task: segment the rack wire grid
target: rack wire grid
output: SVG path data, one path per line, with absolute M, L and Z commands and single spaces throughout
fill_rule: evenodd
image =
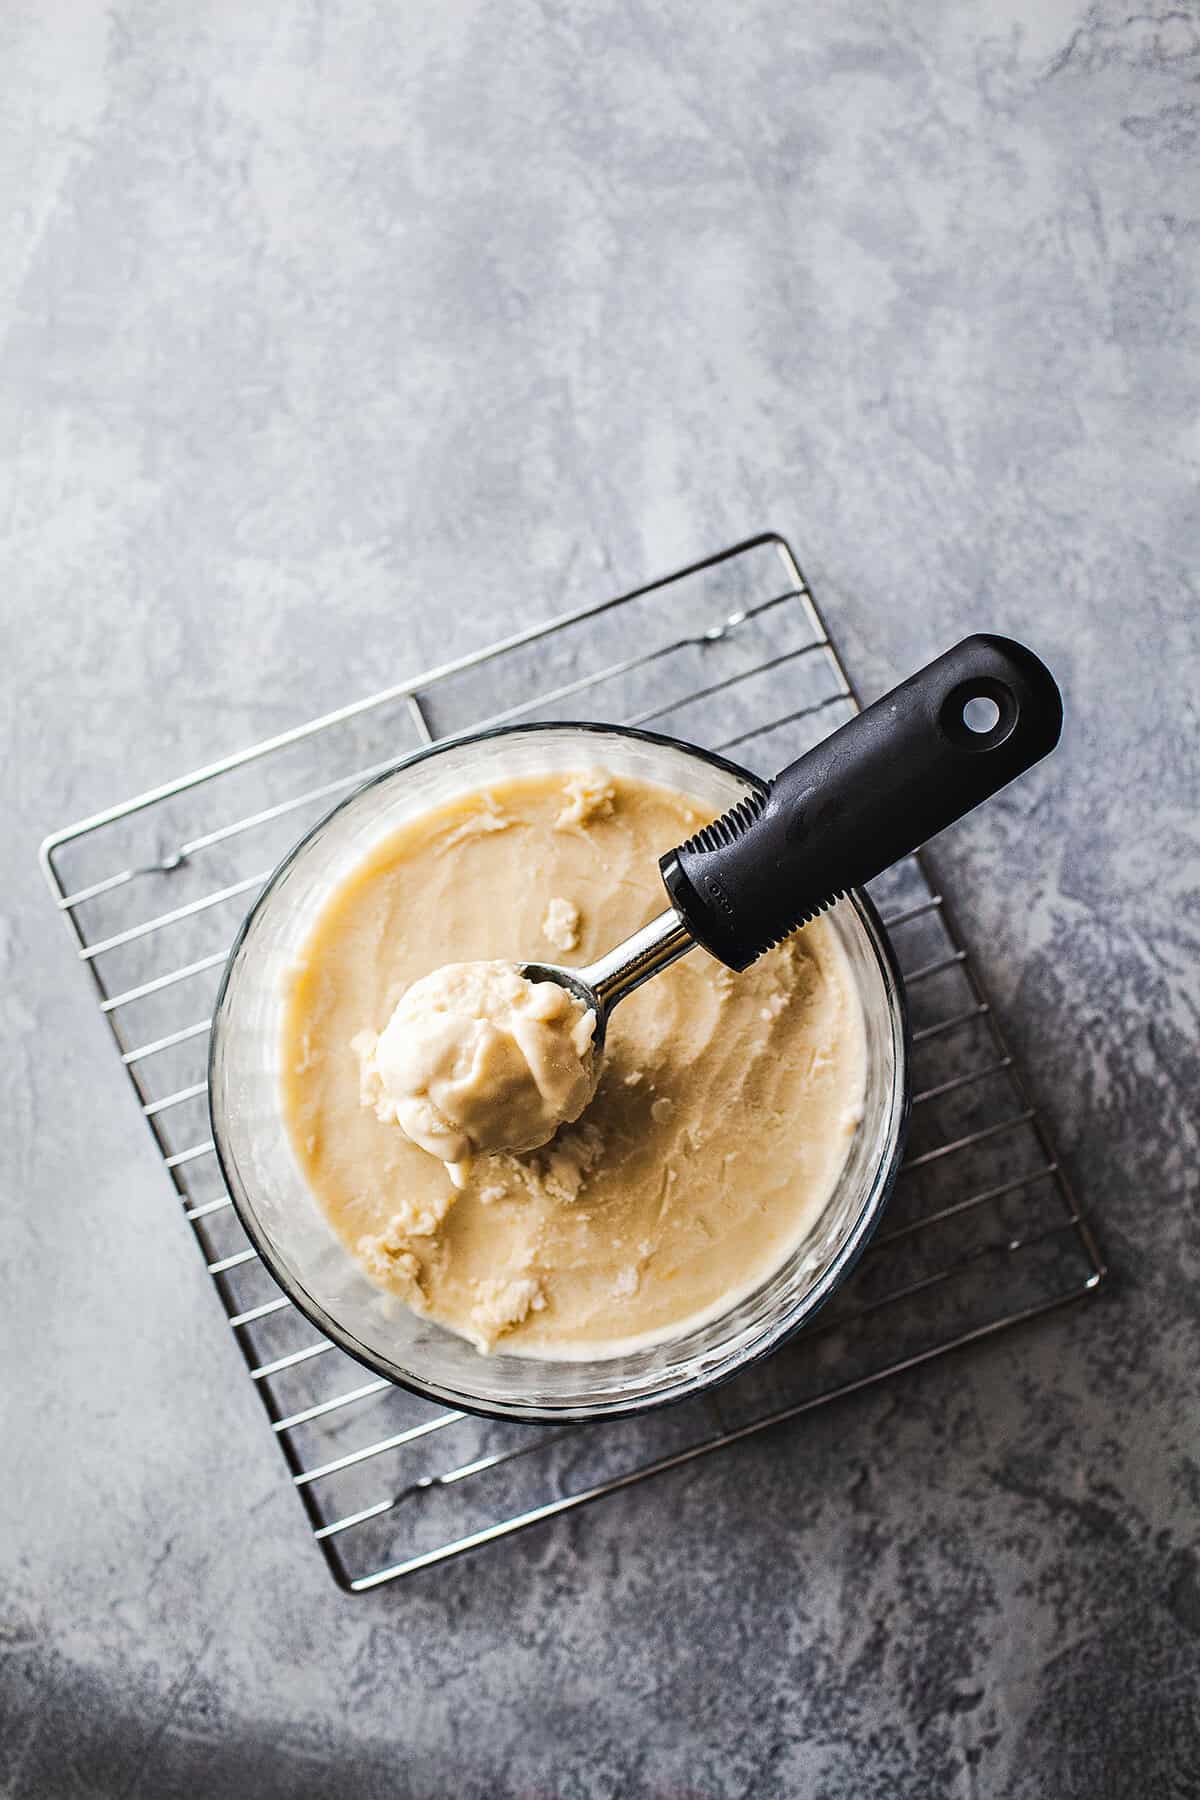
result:
M 564 615 L 278 735 L 50 836 L 41 852 L 50 886 L 92 980 L 142 1109 L 335 1580 L 359 1593 L 488 1544 L 695 1459 L 1098 1289 L 1105 1267 L 947 906 L 917 854 L 871 884 L 905 975 L 912 1026 L 913 1121 L 903 1169 L 882 1226 L 849 1282 L 796 1340 L 719 1390 L 656 1413 L 596 1425 L 553 1427 L 497 1423 L 439 1407 L 372 1377 L 323 1337 L 281 1296 L 243 1233 L 219 1175 L 208 1125 L 205 1073 L 211 1009 L 224 960 L 242 914 L 289 845 L 339 798 L 422 744 L 504 721 L 575 718 L 653 726 L 773 773 L 858 709 L 857 694 L 787 541 L 767 533 L 624 594 Z

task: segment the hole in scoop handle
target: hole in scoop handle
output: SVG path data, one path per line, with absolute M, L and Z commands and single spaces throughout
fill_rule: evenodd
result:
M 1062 699 L 1051 673 L 1033 652 L 1011 639 L 981 634 L 967 638 L 869 707 L 779 774 L 764 793 L 753 794 L 659 861 L 670 898 L 696 940 L 733 969 L 742 969 L 849 888 L 861 885 L 967 813 L 1046 755 L 1058 741 L 1062 723 Z

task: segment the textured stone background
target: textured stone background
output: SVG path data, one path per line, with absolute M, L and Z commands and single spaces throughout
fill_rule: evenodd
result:
M 0 263 L 4 683 L 3 1166 L 0 1781 L 7 1796 L 385 1796 L 1177 1796 L 1200 1792 L 1197 1116 L 1200 961 L 1197 705 L 1200 23 L 1192 6 L 1059 0 L 879 0 L 810 8 L 790 0 L 522 1 L 8 0 L 0 19 L 5 254 Z M 1118 1273 L 1102 1301 L 808 1419 L 801 1428 L 392 1591 L 353 1601 L 333 1590 L 303 1522 L 33 859 L 43 831 L 522 621 L 648 576 L 768 524 L 791 534 L 869 692 L 977 622 L 1031 635 L 1066 681 L 1072 729 L 1052 768 L 955 833 L 940 860 Z

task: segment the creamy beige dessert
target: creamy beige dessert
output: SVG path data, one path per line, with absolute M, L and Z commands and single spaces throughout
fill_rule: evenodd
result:
M 575 1121 L 593 1094 L 596 1072 L 592 1045 L 596 1015 L 556 983 L 528 981 L 513 962 L 488 961 L 445 965 L 419 980 L 401 997 L 381 1036 L 366 1029 L 351 1042 L 361 1061 L 361 1094 L 382 1121 L 394 1120 L 414 1143 L 442 1160 L 455 1187 L 465 1187 L 475 1156 L 488 1152 L 522 1153 L 547 1144 L 561 1125 Z
M 676 792 L 591 770 L 506 780 L 408 823 L 378 847 L 325 904 L 292 980 L 285 1013 L 283 1103 L 295 1152 L 312 1191 L 343 1242 L 374 1280 L 479 1347 L 548 1358 L 601 1357 L 672 1337 L 725 1310 L 772 1273 L 803 1238 L 833 1190 L 861 1115 L 865 1073 L 864 1025 L 852 974 L 832 924 L 820 918 L 737 977 L 698 948 L 622 1002 L 612 1015 L 593 1097 L 589 1014 L 554 984 L 524 983 L 512 963 L 523 956 L 582 966 L 648 922 L 665 904 L 656 859 L 709 817 Z M 548 1142 L 538 1136 L 556 1116 L 571 1118 Z

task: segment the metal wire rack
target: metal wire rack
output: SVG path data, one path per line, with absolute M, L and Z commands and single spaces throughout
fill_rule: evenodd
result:
M 284 850 L 340 796 L 419 745 L 486 724 L 537 718 L 647 723 L 772 772 L 841 723 L 860 703 L 788 543 L 767 533 L 630 592 L 562 616 L 283 733 L 50 836 L 41 853 L 49 884 L 93 983 L 166 1169 L 195 1235 L 320 1546 L 339 1584 L 360 1593 L 491 1542 L 673 1468 L 1097 1289 L 1106 1271 L 958 931 L 921 858 L 911 856 L 872 886 L 905 973 L 913 1030 L 913 1122 L 905 1167 L 882 1228 L 847 1286 L 798 1340 L 712 1395 L 629 1421 L 554 1428 L 501 1424 L 438 1408 L 373 1378 L 315 1332 L 279 1293 L 244 1236 L 221 1183 L 208 1130 L 205 1078 L 209 1017 L 219 974 L 240 916 Z

